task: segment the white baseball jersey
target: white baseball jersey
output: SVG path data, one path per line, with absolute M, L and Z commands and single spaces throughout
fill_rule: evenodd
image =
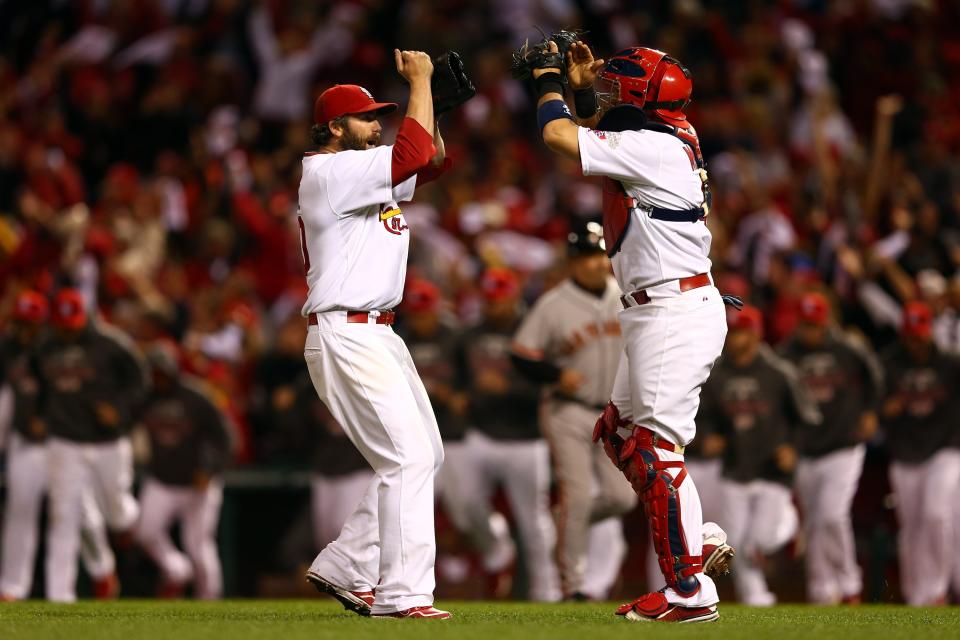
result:
M 565 369 L 572 369 L 584 375 L 586 380 L 576 394 L 576 399 L 588 405 L 605 405 L 609 399 L 620 356 L 623 351 L 618 313 L 623 309 L 619 300 L 621 292 L 615 281 L 610 277 L 605 294 L 600 298 L 582 289 L 568 279 L 558 285 L 538 299 L 514 336 L 514 347 L 520 355 L 545 360 Z
M 671 134 L 648 130 L 630 130 L 621 132 L 599 131 L 580 127 L 578 135 L 583 175 L 602 175 L 620 181 L 629 197 L 636 199 L 637 207 L 631 213 L 630 223 L 619 251 L 612 258 L 614 272 L 621 289 L 626 292 L 644 289 L 660 283 L 709 272 L 711 264 L 709 257 L 711 234 L 704 222 L 670 222 L 651 218 L 645 210 L 652 207 L 680 210 L 690 210 L 701 206 L 704 201 L 703 183 L 691 150 L 683 141 Z
M 411 200 L 416 184 L 416 175 L 394 187 L 391 174 L 392 149 L 391 145 L 360 151 L 349 150 L 332 154 L 308 153 L 304 158 L 299 193 L 299 220 L 303 255 L 309 292 L 302 311 L 303 315 L 334 310 L 390 310 L 400 302 L 404 285 L 409 244 L 409 231 L 397 203 Z

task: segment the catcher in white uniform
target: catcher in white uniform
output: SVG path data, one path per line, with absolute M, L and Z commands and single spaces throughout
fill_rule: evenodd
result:
M 712 579 L 705 574 L 703 527 L 699 495 L 683 464 L 684 446 L 694 439 L 700 391 L 722 349 L 726 332 L 724 302 L 711 277 L 709 254 L 711 235 L 705 221 L 710 203 L 707 176 L 695 131 L 683 112 L 693 90 L 689 72 L 677 61 L 661 51 L 638 47 L 625 49 L 606 62 L 594 59 L 588 47 L 579 41 L 570 43 L 564 57 L 553 40 L 534 47 L 525 46 L 515 57 L 515 66 L 532 76 L 538 96 L 538 125 L 545 144 L 557 154 L 580 162 L 585 175 L 602 175 L 604 198 L 604 232 L 606 248 L 623 295 L 619 319 L 626 349 L 620 360 L 611 401 L 597 423 L 594 436 L 637 491 L 649 520 L 666 586 L 620 607 L 616 612 L 630 620 L 692 622 L 717 620 L 718 594 Z M 564 81 L 572 87 L 579 120 L 595 129 L 577 125 L 564 102 Z M 601 115 L 593 84 L 597 76 L 604 84 L 604 111 Z M 726 544 L 722 538 L 710 538 L 711 547 Z
M 565 598 L 603 600 L 618 574 L 626 549 L 619 516 L 635 508 L 637 500 L 633 490 L 590 437 L 597 410 L 602 411 L 610 396 L 617 364 L 623 351 L 617 314 L 621 309 L 620 290 L 610 274 L 599 223 L 589 223 L 585 229 L 571 233 L 568 242 L 570 277 L 538 299 L 516 333 L 512 347 L 514 366 L 530 379 L 549 386 L 542 407 L 541 431 L 550 445 L 554 471 L 559 486 L 560 504 L 558 548 L 563 590 Z M 596 536 L 602 540 L 603 554 L 588 559 L 588 550 Z
M 394 145 L 382 146 L 379 116 L 396 110 L 397 104 L 375 102 L 368 91 L 355 85 L 335 85 L 316 100 L 313 140 L 318 150 L 305 156 L 299 192 L 299 220 L 309 293 L 302 312 L 310 320 L 304 355 L 316 392 L 376 473 L 359 505 L 346 521 L 338 538 L 319 553 L 306 576 L 318 589 L 337 598 L 345 607 L 361 615 L 445 619 L 451 615 L 432 606 L 435 582 L 434 477 L 443 460 L 442 442 L 431 405 L 404 342 L 393 332 L 394 307 L 400 303 L 404 285 L 410 233 L 397 202 L 410 201 L 416 186 L 439 175 L 448 164 L 436 122 L 431 83 L 434 65 L 425 52 L 395 50 L 396 69 L 411 85 L 407 112 Z

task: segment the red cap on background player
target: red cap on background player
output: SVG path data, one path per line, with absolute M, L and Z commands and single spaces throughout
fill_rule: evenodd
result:
M 53 302 L 51 319 L 54 326 L 69 329 L 79 329 L 86 325 L 87 315 L 81 293 L 75 289 L 62 289 L 56 295 Z
M 904 336 L 916 337 L 925 339 L 930 337 L 932 334 L 933 315 L 932 310 L 926 303 L 916 301 L 906 303 L 903 313 L 901 331 Z
M 484 298 L 489 301 L 497 301 L 509 299 L 515 297 L 519 292 L 519 279 L 517 275 L 509 269 L 500 267 L 494 267 L 486 270 L 481 277 L 480 286 Z
M 46 298 L 41 294 L 32 290 L 24 290 L 17 296 L 13 312 L 13 320 L 34 324 L 42 324 L 47 320 L 49 313 L 49 306 Z
M 439 306 L 441 295 L 439 288 L 430 281 L 420 278 L 413 278 L 408 281 L 403 301 L 403 306 L 406 311 L 413 313 L 435 311 Z
M 336 85 L 324 91 L 316 100 L 314 111 L 314 120 L 316 124 L 324 124 L 343 115 L 366 113 L 374 110 L 383 115 L 391 113 L 399 106 L 395 103 L 384 103 L 376 102 L 370 92 L 366 89 L 357 85 Z
M 828 301 L 825 296 L 817 292 L 810 292 L 803 295 L 800 300 L 799 307 L 799 316 L 801 321 L 819 326 L 825 326 L 829 323 L 830 317 L 830 306 Z
M 739 311 L 731 309 L 727 312 L 728 326 L 730 331 L 744 330 L 753 332 L 760 336 L 763 336 L 763 316 L 761 311 L 756 307 L 750 305 L 746 305 Z

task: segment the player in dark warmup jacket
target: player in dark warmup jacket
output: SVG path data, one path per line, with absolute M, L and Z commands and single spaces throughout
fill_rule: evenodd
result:
M 792 339 L 782 348 L 781 355 L 795 366 L 809 398 L 817 404 L 823 420 L 818 427 L 798 432 L 797 444 L 800 456 L 797 467 L 795 487 L 800 503 L 806 539 L 807 594 L 810 601 L 819 604 L 853 603 L 859 601 L 862 584 L 861 572 L 857 562 L 850 511 L 860 478 L 866 449 L 864 442 L 872 439 L 877 427 L 876 408 L 882 392 L 882 368 L 869 347 L 856 341 L 831 324 L 829 303 L 823 295 L 814 292 L 804 295 L 800 301 L 800 323 Z
M 931 606 L 945 603 L 956 552 L 953 542 L 953 515 L 960 486 L 960 420 L 960 360 L 939 351 L 932 339 L 932 310 L 923 302 L 910 302 L 904 308 L 900 342 L 884 352 L 882 357 L 887 383 L 881 410 L 881 421 L 891 462 L 890 475 L 900 528 L 898 540 L 902 592 L 907 603 L 916 606 Z
M 231 458 L 232 439 L 226 416 L 212 402 L 197 381 L 181 376 L 176 353 L 172 347 L 157 345 L 148 355 L 154 384 L 141 413 L 141 420 L 150 438 L 150 459 L 140 498 L 143 515 L 138 526 L 138 539 L 162 571 L 164 582 L 159 593 L 167 597 L 180 596 L 188 583 L 193 582 L 195 595 L 203 599 L 216 599 L 222 596 L 222 575 L 216 539 L 223 488 L 220 474 Z M 176 520 L 180 522 L 185 555 L 174 546 L 168 531 Z
M 147 388 L 145 368 L 131 341 L 117 329 L 89 321 L 81 293 L 65 288 L 54 297 L 51 314 L 55 334 L 39 349 L 38 362 L 44 390 L 44 415 L 49 432 L 50 490 L 52 521 L 46 571 L 49 599 L 60 602 L 74 602 L 84 490 L 92 488 L 108 527 L 113 531 L 128 532 L 136 522 L 139 510 L 131 491 L 133 477 L 132 450 L 128 435 Z
M 798 519 L 789 488 L 796 463 L 795 432 L 800 425 L 818 423 L 819 415 L 815 406 L 807 399 L 791 365 L 778 357 L 762 343 L 762 316 L 756 308 L 748 306 L 741 311 L 728 313 L 730 326 L 725 351 L 703 389 L 702 402 L 697 418 L 698 427 L 706 435 L 703 446 L 707 453 L 723 452 L 723 468 L 724 524 L 731 543 L 741 549 L 734 578 L 739 601 L 756 606 L 771 606 L 777 599 L 768 589 L 758 558 L 773 552 L 788 542 L 796 532 Z

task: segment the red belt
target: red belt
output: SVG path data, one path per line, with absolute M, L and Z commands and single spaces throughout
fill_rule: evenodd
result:
M 679 279 L 678 282 L 681 293 L 691 290 L 711 285 L 710 275 L 706 273 L 702 273 L 694 276 Z M 630 307 L 627 301 L 628 296 L 634 299 L 637 305 L 643 305 L 652 301 L 646 290 L 639 290 L 626 294 L 621 297 L 621 303 L 625 309 Z
M 348 323 L 369 323 L 370 315 L 371 312 L 365 311 L 348 311 L 346 317 Z M 391 311 L 381 311 L 375 319 L 375 324 L 393 325 L 395 321 L 395 312 Z M 309 324 L 315 326 L 319 324 L 316 313 L 309 313 L 308 318 Z

